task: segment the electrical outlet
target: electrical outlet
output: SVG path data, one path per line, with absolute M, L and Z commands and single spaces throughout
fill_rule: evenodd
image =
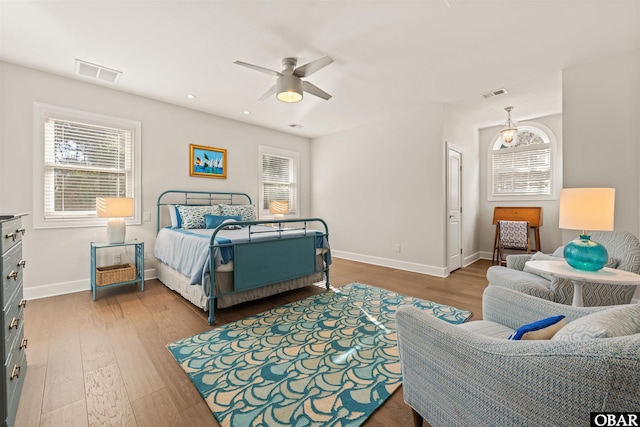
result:
M 394 248 L 396 253 L 397 251 L 398 253 L 401 252 L 401 245 L 398 243 L 396 243 Z
M 121 254 L 113 254 L 113 263 L 116 264 L 120 264 L 121 262 Z

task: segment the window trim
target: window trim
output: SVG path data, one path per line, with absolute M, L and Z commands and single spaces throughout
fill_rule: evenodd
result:
M 267 210 L 263 209 L 264 199 L 264 190 L 262 178 L 263 172 L 262 164 L 264 155 L 272 155 L 292 159 L 295 163 L 295 196 L 296 204 L 294 213 L 286 214 L 284 218 L 300 218 L 300 154 L 299 152 L 276 148 L 260 145 L 258 148 L 258 185 L 259 193 L 257 209 L 256 208 L 259 219 L 272 219 L 275 217 Z
M 534 128 L 544 133 L 549 138 L 550 154 L 550 195 L 493 195 L 493 152 L 496 144 L 501 136 L 500 132 L 496 132 L 488 144 L 487 167 L 487 200 L 491 202 L 508 201 L 540 201 L 557 200 L 559 191 L 562 187 L 562 175 L 561 171 L 562 161 L 561 154 L 562 152 L 554 133 L 546 126 L 537 122 L 528 121 L 519 123 L 519 128 Z M 519 148 L 515 147 L 516 151 Z
M 141 122 L 47 104 L 35 102 L 34 106 L 33 131 L 34 138 L 33 145 L 34 149 L 33 158 L 34 181 L 33 186 L 33 228 L 38 229 L 92 227 L 103 226 L 108 222 L 106 218 L 91 217 L 73 218 L 45 218 L 44 211 L 45 174 L 44 169 L 45 156 L 44 125 L 46 119 L 52 117 L 59 119 L 111 127 L 127 129 L 132 132 L 133 177 L 132 196 L 134 200 L 134 216 L 125 220 L 127 225 L 141 225 Z

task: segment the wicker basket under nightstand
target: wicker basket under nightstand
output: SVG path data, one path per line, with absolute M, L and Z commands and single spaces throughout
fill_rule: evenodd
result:
M 133 281 L 136 277 L 136 266 L 128 262 L 127 264 L 123 264 L 99 267 L 96 268 L 96 286 L 103 286 L 121 282 Z

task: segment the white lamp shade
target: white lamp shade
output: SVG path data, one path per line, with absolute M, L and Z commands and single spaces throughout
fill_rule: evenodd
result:
M 101 218 L 129 217 L 133 215 L 134 211 L 134 207 L 133 198 L 108 198 L 98 197 L 96 200 L 96 208 L 97 216 Z
M 124 243 L 126 234 L 126 225 L 123 217 L 129 217 L 133 215 L 134 211 L 134 207 L 133 198 L 108 198 L 98 197 L 96 200 L 96 208 L 97 216 L 101 218 L 109 218 L 107 225 L 107 235 L 109 243 Z
M 270 213 L 274 215 L 274 219 L 285 219 L 285 214 L 289 213 L 289 201 L 285 200 L 274 200 L 269 202 L 269 209 Z
M 562 189 L 560 196 L 559 223 L 559 228 L 566 229 L 589 231 L 613 231 L 614 224 L 615 188 L 575 188 L 571 189 Z

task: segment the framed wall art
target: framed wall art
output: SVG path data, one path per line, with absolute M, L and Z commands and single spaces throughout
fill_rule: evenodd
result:
M 190 144 L 190 176 L 206 177 L 211 178 L 226 178 L 227 174 L 227 150 L 225 149 Z

